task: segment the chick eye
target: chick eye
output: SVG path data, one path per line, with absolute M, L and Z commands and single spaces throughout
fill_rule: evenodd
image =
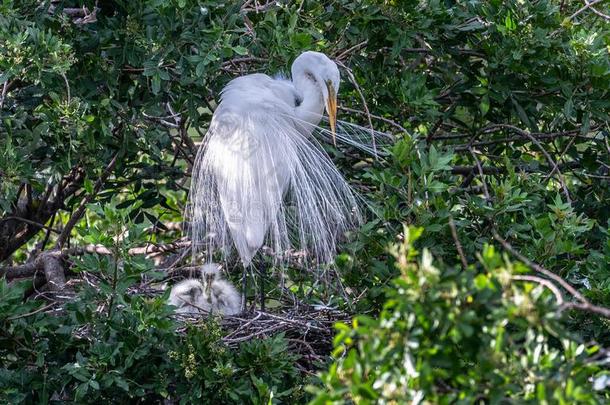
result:
M 294 104 L 295 102 L 295 107 L 299 107 L 301 104 L 303 100 L 299 96 L 295 96 Z

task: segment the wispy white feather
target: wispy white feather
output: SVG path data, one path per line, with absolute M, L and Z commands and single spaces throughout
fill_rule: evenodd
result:
M 260 74 L 249 75 L 235 79 L 223 90 L 221 102 L 215 112 L 208 131 L 196 157 L 187 212 L 194 256 L 204 252 L 207 261 L 212 261 L 217 252 L 227 257 L 235 248 L 244 266 L 248 266 L 256 253 L 263 245 L 267 245 L 277 261 L 284 261 L 286 251 L 301 250 L 315 263 L 329 263 L 336 253 L 336 244 L 345 232 L 358 226 L 362 217 L 355 194 L 313 135 L 328 136 L 329 132 L 317 125 L 322 116 L 326 94 L 320 90 L 321 84 L 331 80 L 338 91 L 339 75 L 336 65 L 323 55 L 307 51 L 294 62 L 292 69 L 293 82 Z M 371 131 L 344 122 L 339 128 L 337 140 L 372 153 L 371 140 L 365 142 L 363 132 Z

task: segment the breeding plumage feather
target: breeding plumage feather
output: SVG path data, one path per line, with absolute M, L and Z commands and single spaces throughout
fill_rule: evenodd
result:
M 219 252 L 226 256 L 235 247 L 244 266 L 248 266 L 256 253 L 266 241 L 277 261 L 283 261 L 285 251 L 302 250 L 316 263 L 331 262 L 336 251 L 336 242 L 340 236 L 360 223 L 361 217 L 356 196 L 324 150 L 312 135 L 326 107 L 334 131 L 336 106 L 335 92 L 339 89 L 339 73 L 336 65 L 324 55 L 316 52 L 306 52 L 296 59 L 292 67 L 292 81 L 260 74 L 247 75 L 233 80 L 226 86 L 194 165 L 187 215 L 190 222 L 190 233 L 194 255 L 205 251 L 207 261 L 212 261 L 215 253 Z M 337 139 L 351 139 L 348 133 Z

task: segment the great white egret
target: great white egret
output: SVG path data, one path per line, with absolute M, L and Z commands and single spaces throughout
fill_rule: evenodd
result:
M 312 135 L 326 108 L 334 142 L 336 121 L 337 95 L 340 84 L 340 75 L 337 65 L 322 53 L 307 51 L 296 58 L 291 68 L 292 80 L 260 74 L 251 74 L 234 79 L 222 90 L 220 103 L 215 111 L 208 131 L 198 152 L 194 166 L 187 213 L 190 223 L 190 234 L 194 256 L 204 251 L 209 262 L 217 252 L 227 256 L 235 247 L 245 270 L 256 253 L 266 241 L 276 261 L 286 261 L 286 252 L 296 249 L 304 251 L 313 263 L 329 263 L 335 255 L 337 238 L 360 223 L 361 217 L 356 198 L 350 187 L 321 146 Z

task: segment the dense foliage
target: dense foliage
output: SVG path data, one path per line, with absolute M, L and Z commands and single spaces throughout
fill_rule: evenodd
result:
M 520 1 L 402 1 L 356 0 L 276 2 L 172 1 L 6 1 L 0 4 L 0 269 L 0 284 L 0 398 L 3 402 L 96 401 L 180 401 L 278 403 L 313 402 L 501 402 L 594 403 L 607 401 L 610 373 L 605 367 L 610 339 L 607 320 L 590 306 L 610 307 L 610 23 L 608 2 Z M 206 320 L 187 327 L 171 319 L 163 297 L 139 288 L 169 279 L 169 268 L 187 260 L 180 250 L 164 259 L 132 254 L 134 248 L 177 241 L 193 159 L 224 84 L 240 73 L 287 71 L 292 60 L 305 49 L 321 50 L 342 64 L 341 118 L 394 134 L 397 141 L 382 148 L 377 159 L 345 146 L 326 149 L 370 206 L 367 222 L 336 257 L 338 280 L 322 288 L 311 274 L 292 269 L 274 273 L 267 283 L 276 285 L 287 276 L 292 293 L 304 303 L 336 307 L 354 314 L 352 325 L 338 323 L 334 349 L 319 378 L 305 378 L 282 335 L 225 346 L 217 320 Z M 69 280 L 63 299 L 56 291 L 37 291 L 45 281 L 39 258 L 58 253 Z
M 561 325 L 554 310 L 554 296 L 545 293 L 545 287 L 530 283 L 520 285 L 513 281 L 529 270 L 521 264 L 512 264 L 487 245 L 479 257 L 481 270 L 436 267 L 429 251 L 425 250 L 418 262 L 412 245 L 422 230 L 406 227 L 403 242 L 392 248 L 401 274 L 393 283 L 382 311 L 377 317 L 361 316 L 355 318 L 352 325 L 338 324 L 334 355 L 339 360 L 322 376 L 326 389 L 319 389 L 315 404 L 350 398 L 359 404 L 376 400 L 401 402 L 426 400 L 431 403 L 475 403 L 484 399 L 492 403 L 503 403 L 512 399 L 524 403 L 595 403 L 597 399 L 588 380 L 602 369 L 601 364 L 589 361 L 592 355 L 599 354 L 602 349 L 597 345 L 577 343 Z

